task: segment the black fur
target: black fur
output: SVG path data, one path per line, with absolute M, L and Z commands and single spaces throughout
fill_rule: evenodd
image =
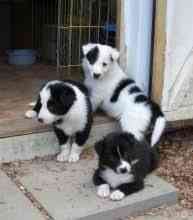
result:
M 129 85 L 134 83 L 134 80 L 130 79 L 123 79 L 125 80 L 121 80 L 115 89 L 112 95 L 110 100 L 111 102 L 115 102 L 117 101 L 122 90 Z
M 54 125 L 54 130 L 59 143 L 59 145 L 63 145 L 66 144 L 67 140 L 68 142 L 69 136 L 65 134 L 65 132 L 61 129 L 60 129 L 55 126 Z
M 141 94 L 135 97 L 135 103 L 140 103 L 149 101 L 148 100 L 148 98 L 144 95 Z
M 92 124 L 92 110 L 87 88 L 81 83 L 76 81 L 69 80 L 65 80 L 63 81 L 57 82 L 48 86 L 47 89 L 49 89 L 51 95 L 47 103 L 47 108 L 51 113 L 60 117 L 58 120 L 53 122 L 53 128 L 59 143 L 61 145 L 65 144 L 73 134 L 75 142 L 80 146 L 84 145 L 87 140 L 89 136 Z M 74 103 L 78 98 L 73 88 L 68 85 L 69 84 L 70 84 L 76 87 L 84 94 L 86 106 L 87 120 L 84 126 L 81 131 L 76 131 L 71 135 L 67 135 L 64 130 L 63 130 L 61 125 L 66 122 L 62 119 L 70 110 Z M 40 96 L 39 94 L 36 104 L 32 110 L 36 111 L 38 115 L 42 106 Z M 80 120 L 81 122 L 81 117 Z
M 137 93 L 141 92 L 141 90 L 138 86 L 133 86 L 135 87 L 131 87 L 129 90 L 129 94 Z
M 35 105 L 33 109 L 36 113 L 37 111 L 37 115 L 38 114 L 40 110 L 42 105 L 40 101 L 41 101 L 40 98 L 40 97 L 39 95 Z
M 58 84 L 51 85 L 47 88 L 50 89 L 51 95 L 50 99 L 49 99 L 47 104 L 48 110 L 52 113 L 56 115 L 65 115 L 69 110 L 72 106 L 76 99 L 76 95 L 73 89 L 65 84 L 57 83 Z
M 96 46 L 90 50 L 86 55 L 87 60 L 88 60 L 91 65 L 95 63 L 97 61 L 99 54 L 99 50 L 97 46 Z
M 108 135 L 102 140 L 98 141 L 95 145 L 95 149 L 98 155 L 99 160 L 98 163 L 98 167 L 93 176 L 93 181 L 96 186 L 99 186 L 103 184 L 107 184 L 112 185 L 103 179 L 102 174 L 105 170 L 110 168 L 112 170 L 116 173 L 117 172 L 117 168 L 120 164 L 120 156 L 118 153 L 118 147 L 123 160 L 131 164 L 131 170 L 130 174 L 133 174 L 134 177 L 132 182 L 121 184 L 114 188 L 111 187 L 112 190 L 119 190 L 126 195 L 136 192 L 144 188 L 144 177 L 152 171 L 158 166 L 158 161 L 159 157 L 156 147 L 152 148 L 144 141 L 140 142 L 136 140 L 132 134 L 124 132 L 121 133 L 115 132 Z M 133 164 L 130 162 L 135 160 L 139 161 Z

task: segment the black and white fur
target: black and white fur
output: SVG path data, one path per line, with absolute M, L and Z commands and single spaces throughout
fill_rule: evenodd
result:
M 151 128 L 152 132 L 150 140 L 151 146 L 154 146 L 159 140 L 165 127 L 165 118 L 159 106 L 144 95 L 141 89 L 137 86 L 135 82 L 126 75 L 120 67 L 118 63 L 119 53 L 116 49 L 106 45 L 88 43 L 82 47 L 83 57 L 82 62 L 85 75 L 85 84 L 90 91 L 92 107 L 94 112 L 99 107 L 109 115 L 119 120 L 122 130 L 132 133 L 138 140 L 142 140 Z
M 134 193 L 144 188 L 144 177 L 152 171 L 157 167 L 158 163 L 159 156 L 156 147 L 152 148 L 144 141 L 139 141 L 131 134 L 126 132 L 118 133 L 114 132 L 107 135 L 104 139 L 100 141 L 95 144 L 95 149 L 98 155 L 98 168 L 95 172 L 93 177 L 93 181 L 97 188 L 97 195 L 104 198 L 109 196 L 111 200 L 121 200 L 126 196 L 130 194 Z
M 37 117 L 40 122 L 47 124 L 52 124 L 56 135 L 58 140 L 61 147 L 61 153 L 57 155 L 57 161 L 64 161 L 75 162 L 79 160 L 83 147 L 89 136 L 90 131 L 92 123 L 92 114 L 91 105 L 90 101 L 88 97 L 88 92 L 85 86 L 80 83 L 73 81 L 67 80 L 65 81 L 51 81 L 46 84 L 41 90 L 37 101 L 33 109 L 26 112 L 26 117 L 31 118 Z

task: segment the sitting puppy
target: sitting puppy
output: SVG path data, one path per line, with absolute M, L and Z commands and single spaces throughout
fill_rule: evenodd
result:
M 100 197 L 110 197 L 111 200 L 119 200 L 123 199 L 127 195 L 131 194 L 143 189 L 144 185 L 144 179 L 148 173 L 149 173 L 158 166 L 158 155 L 156 147 L 152 148 L 144 141 L 138 142 L 132 134 L 124 132 L 120 133 L 112 133 L 108 135 L 102 140 L 95 144 L 95 149 L 99 157 L 98 168 L 95 172 L 93 179 L 94 184 L 97 186 L 97 195 Z
M 116 49 L 106 45 L 88 43 L 82 47 L 83 57 L 82 63 L 85 74 L 85 80 L 84 82 L 86 86 L 90 91 L 92 107 L 94 112 L 98 107 L 105 111 L 109 115 L 119 120 L 122 130 L 133 134 L 138 141 L 142 140 L 147 133 L 152 129 L 152 133 L 150 139 L 151 146 L 154 146 L 159 140 L 163 132 L 165 125 L 165 118 L 159 106 L 147 98 L 133 80 L 128 78 L 128 76 L 123 72 L 118 63 L 119 53 Z
M 88 92 L 86 88 L 80 83 L 73 81 L 68 80 L 64 81 L 52 81 L 47 83 L 40 91 L 38 99 L 33 109 L 26 112 L 26 117 L 30 118 L 37 117 L 39 122 L 47 124 L 52 124 L 60 145 L 61 147 L 61 153 L 57 157 L 57 161 L 65 161 L 74 162 L 78 161 L 84 145 L 88 138 L 90 131 L 92 123 L 92 116 L 91 105 L 88 96 Z

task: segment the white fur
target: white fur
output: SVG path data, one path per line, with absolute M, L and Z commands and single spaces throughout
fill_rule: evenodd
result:
M 68 161 L 71 162 L 77 162 L 80 158 L 80 154 L 82 153 L 83 147 L 78 146 L 76 143 L 73 143 L 72 146 Z
M 30 101 L 29 106 L 34 107 L 36 104 L 36 102 L 31 102 Z
M 110 196 L 110 199 L 114 201 L 118 201 L 123 199 L 125 196 L 125 194 L 119 190 L 116 190 L 112 192 Z
M 37 114 L 36 112 L 32 110 L 29 110 L 25 112 L 25 117 L 28 118 L 34 118 L 38 115 Z
M 128 173 L 131 171 L 131 165 L 126 161 L 122 161 L 121 159 L 121 163 L 120 166 L 117 167 L 117 171 L 120 173 L 122 172 L 120 170 L 124 168 L 126 169 Z
M 71 136 L 72 135 L 73 135 L 75 131 L 80 131 L 84 128 L 86 123 L 87 123 L 87 109 L 86 101 L 84 96 L 80 90 L 76 87 L 70 84 L 69 84 L 73 89 L 75 91 L 76 95 L 78 98 L 73 105 L 70 110 L 63 118 L 63 123 L 56 126 L 59 128 L 60 128 L 65 131 L 66 134 Z
M 158 117 L 155 123 L 154 129 L 152 135 L 151 142 L 151 146 L 154 146 L 160 138 L 162 134 L 166 124 L 166 121 L 164 117 Z
M 105 198 L 109 196 L 110 194 L 110 188 L 108 184 L 103 184 L 97 187 L 97 195 L 102 198 Z
M 85 56 L 83 60 L 83 66 L 85 73 L 85 78 L 84 82 L 87 87 L 90 91 L 91 97 L 90 97 L 92 105 L 94 111 L 98 108 L 102 109 L 110 116 L 119 120 L 123 131 L 126 131 L 131 133 L 135 136 L 137 140 L 141 140 L 144 136 L 144 134 L 150 123 L 151 118 L 152 114 L 151 110 L 149 106 L 143 103 L 135 103 L 134 100 L 139 93 L 129 94 L 128 91 L 129 87 L 135 86 L 135 83 L 131 84 L 123 89 L 120 94 L 118 100 L 115 102 L 111 102 L 110 99 L 115 89 L 120 81 L 128 78 L 127 76 L 120 67 L 117 61 L 118 56 L 114 56 L 114 62 L 109 61 L 109 57 L 113 57 L 112 54 L 116 53 L 114 49 L 105 45 L 96 44 L 92 45 L 89 44 L 88 49 L 85 45 L 83 48 L 88 52 L 90 48 L 97 45 L 99 49 L 99 56 L 96 62 L 92 66 L 89 62 Z M 157 142 L 160 136 L 163 131 L 164 126 L 159 126 L 160 129 L 153 135 L 152 144 Z M 93 74 L 97 71 L 102 76 L 98 79 L 94 79 Z M 109 64 L 105 67 L 101 67 L 103 62 Z
M 61 146 L 61 151 L 57 156 L 57 161 L 61 162 L 68 161 L 70 153 L 70 145 L 69 140 L 66 144 L 62 145 Z
M 121 173 L 119 174 L 112 170 L 113 169 L 107 168 L 103 171 L 102 172 L 101 176 L 111 187 L 115 188 L 120 185 L 126 183 L 127 183 L 133 182 L 134 176 L 133 178 L 133 174 L 127 173 L 121 174 Z

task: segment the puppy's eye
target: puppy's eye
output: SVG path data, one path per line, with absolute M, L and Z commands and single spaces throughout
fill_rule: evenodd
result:
M 102 63 L 103 67 L 106 67 L 107 65 L 108 64 L 104 62 Z

